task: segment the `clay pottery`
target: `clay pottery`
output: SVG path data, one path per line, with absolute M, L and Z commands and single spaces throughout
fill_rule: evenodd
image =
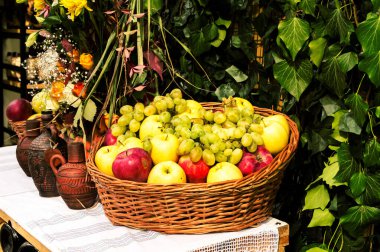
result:
M 53 121 L 53 114 L 49 111 L 44 111 L 41 116 L 43 126 L 42 133 L 31 142 L 28 154 L 28 166 L 35 185 L 39 192 L 40 196 L 45 197 L 52 197 L 59 196 L 56 184 L 56 178 L 50 166 L 50 157 L 55 154 L 60 154 L 67 159 L 67 146 L 65 141 L 58 136 L 58 131 Z
M 21 137 L 18 142 L 16 150 L 16 157 L 19 164 L 22 169 L 28 177 L 32 177 L 31 176 L 28 165 L 28 152 L 31 144 L 34 139 L 40 135 L 40 121 L 36 119 L 34 120 L 26 120 L 26 127 L 25 136 Z
M 85 161 L 84 145 L 80 142 L 73 142 L 68 144 L 68 163 L 66 160 L 61 154 L 56 154 L 51 157 L 50 161 L 50 165 L 56 177 L 57 187 L 59 193 L 67 205 L 71 209 L 84 209 L 93 206 L 97 199 L 97 192 L 94 183 L 87 172 Z M 56 164 L 62 164 L 60 168 L 58 169 Z

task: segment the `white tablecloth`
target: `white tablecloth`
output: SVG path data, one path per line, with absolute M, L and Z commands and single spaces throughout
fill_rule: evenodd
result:
M 27 177 L 19 166 L 15 157 L 15 146 L 0 148 L 0 209 L 17 222 L 27 231 L 52 251 L 83 251 L 87 252 L 94 251 L 131 251 L 135 252 L 144 251 L 166 252 L 195 251 L 222 251 L 226 252 L 233 251 L 253 251 L 268 252 L 277 251 L 279 238 L 278 230 L 275 223 L 280 221 L 272 218 L 255 228 L 251 228 L 240 231 L 199 235 L 169 235 L 151 231 L 146 231 L 117 226 L 113 226 L 104 214 L 101 204 L 97 204 L 90 209 L 82 210 L 72 210 L 68 208 L 60 197 L 46 198 L 40 197 L 36 188 L 31 178 Z

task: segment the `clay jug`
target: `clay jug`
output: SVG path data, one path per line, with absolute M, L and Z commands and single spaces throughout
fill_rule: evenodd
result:
M 25 136 L 21 137 L 18 142 L 16 150 L 16 157 L 19 164 L 22 169 L 28 177 L 32 177 L 31 176 L 28 165 L 28 152 L 31 144 L 34 139 L 40 135 L 40 121 L 36 119 L 34 120 L 26 120 L 26 129 Z
M 85 161 L 84 146 L 82 142 L 73 142 L 68 144 L 68 163 L 61 154 L 56 154 L 51 157 L 50 161 L 50 165 L 56 177 L 58 191 L 66 204 L 71 209 L 84 209 L 93 206 L 97 198 L 97 192 L 94 183 L 87 172 Z M 56 165 L 60 163 L 63 165 L 58 169 Z
M 45 197 L 52 197 L 59 196 L 56 185 L 56 179 L 50 166 L 50 157 L 54 154 L 60 154 L 67 158 L 67 146 L 65 141 L 58 136 L 58 131 L 53 121 L 53 115 L 51 111 L 44 111 L 41 116 L 41 118 L 43 125 L 42 133 L 32 141 L 28 153 L 28 166 L 35 185 L 39 192 L 40 196 Z

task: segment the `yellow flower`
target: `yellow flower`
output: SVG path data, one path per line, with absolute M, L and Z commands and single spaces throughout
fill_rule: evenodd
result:
M 62 0 L 60 1 L 61 5 L 68 9 L 68 13 L 66 14 L 69 14 L 72 21 L 74 21 L 75 16 L 78 16 L 81 12 L 83 8 L 85 8 L 89 11 L 92 11 L 92 9 L 88 7 L 87 2 L 87 0 Z
M 87 53 L 84 53 L 80 55 L 79 64 L 86 70 L 90 70 L 93 66 L 94 62 L 93 61 L 93 57 L 92 55 Z
M 34 10 L 37 12 L 43 10 L 45 8 L 46 4 L 44 0 L 34 0 Z

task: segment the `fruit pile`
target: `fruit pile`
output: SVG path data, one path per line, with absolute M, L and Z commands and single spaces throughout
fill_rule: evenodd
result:
M 289 126 L 285 117 L 281 115 L 276 115 L 265 117 L 254 113 L 254 108 L 249 101 L 241 98 L 231 97 L 223 101 L 223 110 L 206 109 L 196 101 L 183 99 L 180 89 L 175 89 L 165 96 L 156 96 L 150 104 L 137 103 L 133 106 L 125 105 L 120 108 L 120 114 L 105 134 L 104 146 L 97 151 L 95 158 L 95 163 L 101 172 L 120 179 L 159 184 L 216 182 L 237 179 L 262 169 L 272 161 L 274 155 L 278 153 L 288 144 L 289 136 Z

